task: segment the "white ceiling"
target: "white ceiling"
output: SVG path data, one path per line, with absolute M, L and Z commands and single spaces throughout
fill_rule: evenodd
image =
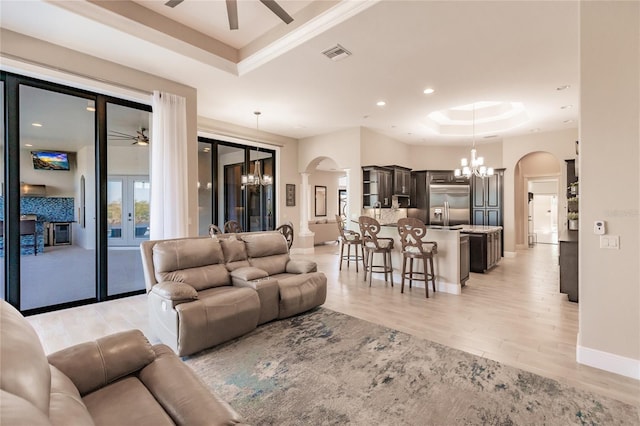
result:
M 298 139 L 361 125 L 411 144 L 469 144 L 472 126 L 465 136 L 439 136 L 428 129 L 427 115 L 438 110 L 484 101 L 522 102 L 530 120 L 517 128 L 490 133 L 498 138 L 577 127 L 579 70 L 579 2 L 502 1 L 386 1 L 278 2 L 296 19 L 288 27 L 257 0 L 239 0 L 239 32 L 230 32 L 223 1 L 186 0 L 172 10 L 159 1 L 112 2 L 110 12 L 92 2 L 1 1 L 0 24 L 5 28 L 100 57 L 198 88 L 198 115 L 253 128 L 255 124 L 254 111 L 261 110 L 260 130 Z M 338 42 L 354 54 L 336 63 L 320 53 Z M 427 86 L 436 89 L 430 96 L 421 93 Z M 388 102 L 384 107 L 375 106 L 378 99 Z M 571 86 L 565 91 L 556 90 L 565 84 Z M 190 34 L 186 25 L 197 31 Z

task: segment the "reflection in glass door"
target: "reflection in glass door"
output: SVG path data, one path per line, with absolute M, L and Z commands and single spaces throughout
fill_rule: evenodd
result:
M 153 142 L 149 132 L 151 115 L 148 111 L 111 103 L 107 103 L 107 229 L 108 251 L 108 296 L 128 293 L 145 289 L 139 250 L 140 243 L 149 238 L 149 213 L 150 185 L 148 177 L 149 173 L 149 144 Z

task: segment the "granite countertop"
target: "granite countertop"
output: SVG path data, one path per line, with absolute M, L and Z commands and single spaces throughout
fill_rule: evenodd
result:
M 503 229 L 502 226 L 493 226 L 471 225 L 462 225 L 462 227 L 461 232 L 468 233 L 490 233 L 498 231 Z

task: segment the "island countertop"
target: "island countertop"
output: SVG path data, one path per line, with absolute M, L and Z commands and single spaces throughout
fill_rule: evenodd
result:
M 503 229 L 502 226 L 494 226 L 472 225 L 462 225 L 462 227 L 460 231 L 464 233 L 490 233 L 498 231 Z

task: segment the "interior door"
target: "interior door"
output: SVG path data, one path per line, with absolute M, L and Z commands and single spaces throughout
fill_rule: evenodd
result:
M 138 246 L 140 242 L 149 239 L 149 209 L 150 185 L 148 176 L 112 176 L 108 178 L 107 193 L 108 240 L 110 246 Z

